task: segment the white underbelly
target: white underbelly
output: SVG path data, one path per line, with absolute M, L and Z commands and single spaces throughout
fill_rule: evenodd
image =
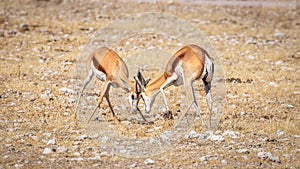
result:
M 106 80 L 106 76 L 104 72 L 102 72 L 95 68 L 94 64 L 91 62 L 91 67 L 95 75 L 99 80 L 104 81 Z
M 184 75 L 182 66 L 182 62 L 179 62 L 175 69 L 175 72 L 177 77 L 173 84 L 176 86 L 179 86 L 184 84 L 183 79 L 184 79 Z

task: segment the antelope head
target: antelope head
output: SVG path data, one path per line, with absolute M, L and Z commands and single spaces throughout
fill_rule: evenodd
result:
M 153 98 L 147 96 L 146 93 L 146 88 L 151 79 L 149 79 L 145 80 L 140 71 L 141 70 L 138 70 L 137 77 L 134 77 L 136 84 L 139 88 L 139 92 L 138 95 L 136 95 L 138 102 L 137 100 L 137 104 L 142 97 L 143 100 L 145 105 L 145 109 L 147 113 L 149 113 L 153 104 L 154 100 Z

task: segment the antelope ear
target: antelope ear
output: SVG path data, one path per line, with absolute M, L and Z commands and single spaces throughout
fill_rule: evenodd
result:
M 129 92 L 131 87 L 130 86 L 126 81 L 121 78 L 122 83 L 123 83 L 126 88 L 126 91 Z

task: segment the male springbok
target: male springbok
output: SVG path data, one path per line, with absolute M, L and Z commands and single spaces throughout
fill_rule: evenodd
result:
M 146 120 L 140 111 L 137 106 L 138 102 L 135 96 L 139 95 L 140 88 L 138 90 L 138 85 L 132 81 L 128 80 L 128 69 L 124 61 L 120 57 L 117 53 L 110 49 L 105 47 L 101 47 L 93 52 L 88 58 L 86 64 L 88 74 L 85 80 L 82 88 L 79 94 L 76 105 L 75 112 L 76 114 L 80 99 L 83 92 L 87 85 L 91 80 L 94 74 L 100 80 L 104 82 L 97 107 L 96 107 L 88 120 L 88 122 L 90 121 L 98 107 L 99 107 L 103 100 L 103 97 L 105 97 L 111 110 L 112 112 L 114 118 L 115 114 L 109 99 L 109 91 L 111 86 L 115 87 L 115 88 L 119 87 L 126 91 L 126 92 L 130 92 L 129 100 L 133 112 L 137 110 L 145 121 Z
M 200 79 L 204 82 L 206 95 L 209 106 L 210 112 L 212 108 L 212 100 L 210 91 L 211 89 L 211 82 L 213 77 L 214 71 L 214 65 L 212 60 L 206 51 L 200 47 L 196 45 L 191 44 L 183 47 L 172 56 L 169 60 L 166 66 L 163 74 L 155 80 L 149 83 L 144 83 L 146 82 L 140 71 L 137 75 L 136 83 L 138 83 L 142 90 L 141 94 L 137 95 L 144 100 L 146 112 L 149 113 L 156 97 L 160 92 L 162 93 L 165 105 L 168 113 L 171 114 L 171 111 L 169 110 L 168 103 L 164 90 L 168 87 L 172 85 L 177 86 L 184 85 L 189 101 L 192 101 L 187 110 L 183 113 L 179 119 L 180 122 L 193 104 L 201 120 L 203 126 L 204 124 L 203 118 L 200 113 L 200 110 L 197 102 L 192 84 L 195 80 Z

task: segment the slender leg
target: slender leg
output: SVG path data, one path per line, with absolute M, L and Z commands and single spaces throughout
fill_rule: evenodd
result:
M 84 81 L 84 84 L 79 94 L 76 102 L 75 112 L 76 114 L 78 106 L 79 104 L 80 98 L 83 92 L 87 85 L 91 80 L 94 74 L 92 70 L 91 68 L 88 74 L 88 75 Z
M 143 115 L 139 108 L 137 106 L 137 110 L 145 122 L 148 122 Z
M 205 124 L 201 114 L 201 111 L 197 102 L 196 98 L 192 84 L 191 82 L 190 87 L 192 94 L 193 98 L 194 106 L 201 120 L 202 124 L 202 126 L 205 126 Z
M 169 119 L 171 115 L 172 118 L 172 113 L 169 108 L 168 105 L 168 101 L 165 94 L 164 89 L 164 88 L 168 86 L 172 83 L 178 78 L 176 74 L 174 73 L 175 74 L 168 79 L 167 80 L 160 88 L 160 92 L 162 93 L 165 104 L 167 111 L 168 114 L 167 115 Z
M 192 101 L 188 108 L 181 116 L 178 121 L 178 123 L 179 123 L 189 110 L 192 105 L 193 105 L 197 112 L 200 118 L 202 125 L 202 126 L 206 126 L 205 125 L 204 121 L 201 115 L 201 110 L 199 108 L 195 95 L 194 90 L 192 85 L 192 81 L 188 81 L 184 84 L 186 85 L 186 90 L 189 100 L 193 100 Z
M 211 95 L 211 91 L 210 93 L 211 89 L 211 82 L 207 82 L 203 80 L 205 87 L 206 96 L 209 107 L 210 114 L 209 117 L 209 124 L 210 126 L 208 127 L 211 127 L 211 123 L 212 107 L 213 101 Z
M 112 111 L 113 117 L 115 117 L 115 114 L 112 106 L 110 101 L 109 96 L 110 85 L 109 85 L 106 90 L 106 92 L 105 97 L 107 101 L 111 111 Z
M 190 109 L 193 104 L 193 102 L 191 102 L 191 103 L 186 110 L 186 112 L 185 110 L 183 114 L 181 114 L 180 119 L 179 117 L 177 124 L 173 127 L 177 127 L 178 126 L 180 122 L 186 114 Z
M 103 98 L 104 97 L 106 97 L 107 89 L 109 89 L 110 83 L 110 81 L 105 81 L 103 87 L 102 92 L 101 90 L 101 94 L 99 98 L 99 101 L 93 112 L 88 120 L 88 123 L 90 121 L 96 111 L 98 107 L 100 107 L 101 102 L 102 104 Z

